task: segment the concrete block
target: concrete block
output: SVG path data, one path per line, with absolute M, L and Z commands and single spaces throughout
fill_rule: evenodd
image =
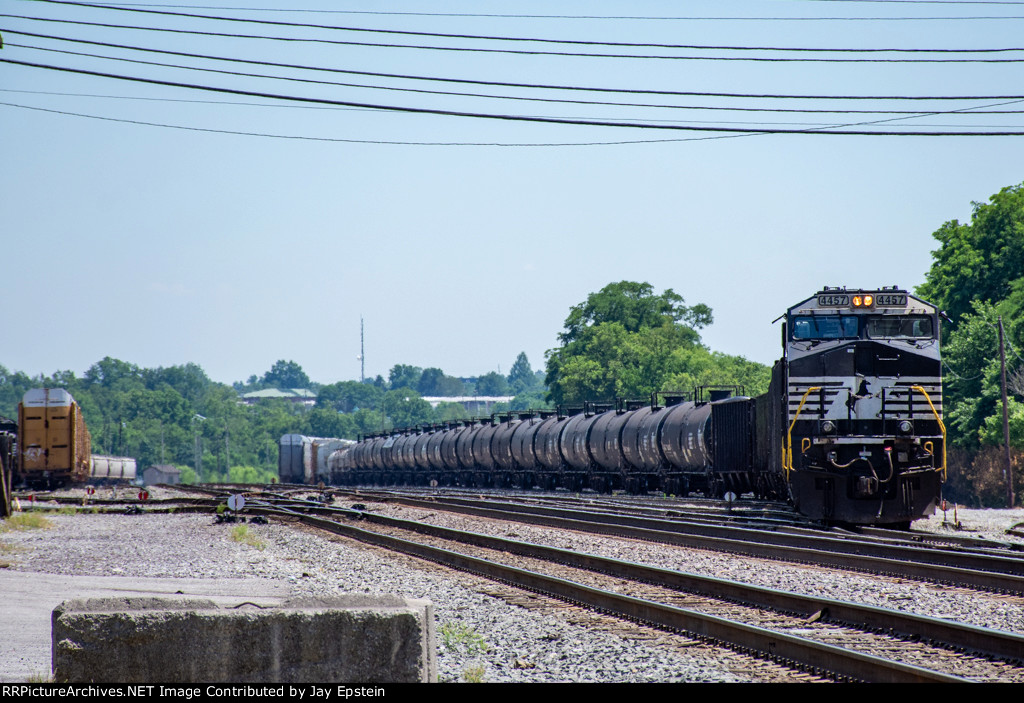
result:
M 432 603 L 393 596 L 350 595 L 327 599 L 288 601 L 275 608 L 243 603 L 233 607 L 219 607 L 211 601 L 129 597 L 65 601 L 52 612 L 52 663 L 56 682 L 158 683 L 311 683 L 334 682 L 356 683 L 429 682 L 438 680 Z

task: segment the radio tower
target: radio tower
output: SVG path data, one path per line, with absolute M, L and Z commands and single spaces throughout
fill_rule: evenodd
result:
M 361 383 L 365 381 L 365 359 L 364 336 L 364 331 L 363 318 L 361 315 L 360 320 L 360 354 L 359 358 L 361 363 L 360 380 Z

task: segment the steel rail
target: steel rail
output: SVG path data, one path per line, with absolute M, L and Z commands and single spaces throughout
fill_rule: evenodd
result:
M 924 682 L 966 682 L 970 680 L 774 631 L 643 599 L 601 590 L 566 580 L 366 530 L 290 510 L 259 508 L 261 514 L 293 517 L 308 525 L 377 546 L 425 559 L 619 616 L 713 640 L 776 660 L 858 681 L 893 683 Z
M 511 510 L 487 507 L 464 500 L 424 500 L 405 498 L 388 500 L 413 507 L 445 510 L 487 518 L 638 539 L 751 556 L 802 562 L 836 568 L 852 568 L 1009 593 L 1024 593 L 1024 560 L 916 547 L 904 547 L 829 537 L 821 537 L 729 527 L 698 525 L 684 522 L 625 517 L 525 506 Z M 563 517 L 571 513 L 581 517 Z
M 471 532 L 349 509 L 308 506 L 310 510 L 320 513 L 347 515 L 352 518 L 481 547 L 549 561 L 627 579 L 785 613 L 796 613 L 806 617 L 818 614 L 824 620 L 857 628 L 891 633 L 899 636 L 941 642 L 953 647 L 1013 662 L 1024 660 L 1024 635 L 959 623 L 947 620 L 838 600 L 800 594 L 584 553 Z

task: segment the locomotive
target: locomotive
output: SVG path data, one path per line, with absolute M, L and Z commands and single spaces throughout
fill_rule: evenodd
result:
M 802 514 L 822 522 L 906 527 L 912 520 L 934 514 L 945 475 L 945 428 L 942 421 L 939 319 L 937 308 L 895 287 L 868 291 L 827 287 L 785 311 L 782 335 L 783 357 L 773 365 L 768 392 L 758 397 L 744 396 L 738 387 L 698 388 L 691 392 L 656 392 L 649 401 L 589 404 L 569 410 L 504 413 L 489 418 L 401 429 L 364 437 L 357 444 L 334 451 L 316 479 L 331 483 L 496 486 L 663 492 L 681 496 L 693 491 L 719 497 L 729 492 L 790 501 Z

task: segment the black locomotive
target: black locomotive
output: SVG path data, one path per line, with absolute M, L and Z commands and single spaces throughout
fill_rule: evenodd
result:
M 757 397 L 742 396 L 737 388 L 697 388 L 693 393 L 659 392 L 643 403 L 588 404 L 571 410 L 506 413 L 486 419 L 410 428 L 369 436 L 331 455 L 325 483 L 445 485 L 644 491 L 681 495 L 694 491 L 718 497 L 727 492 L 790 500 L 802 514 L 824 521 L 858 524 L 904 525 L 935 512 L 945 471 L 945 430 L 941 417 L 941 378 L 936 308 L 896 287 L 870 291 L 827 288 L 787 310 L 783 332 L 784 357 L 774 364 L 768 393 Z

